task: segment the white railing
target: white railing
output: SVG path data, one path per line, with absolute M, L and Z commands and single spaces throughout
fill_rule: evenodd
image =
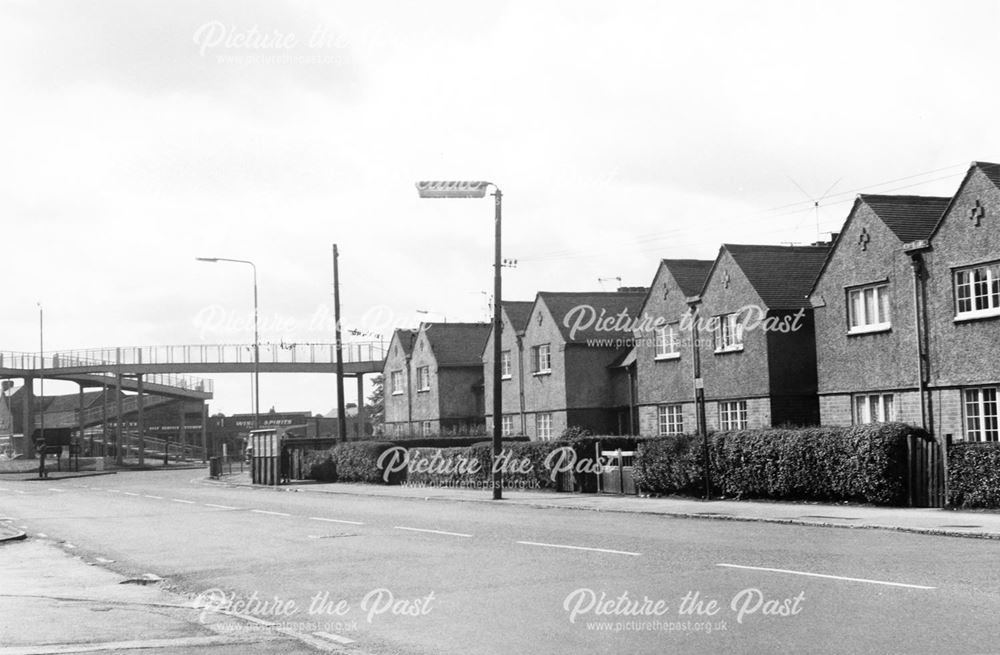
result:
M 45 354 L 41 356 L 36 353 L 0 352 L 0 368 L 30 371 L 43 374 L 47 371 L 57 371 L 62 368 L 89 368 L 94 375 L 113 375 L 116 362 L 114 357 L 108 359 L 82 355 L 83 351 L 72 351 L 72 352 Z M 210 393 L 214 391 L 213 381 L 186 375 L 155 373 L 143 375 L 144 383 Z M 117 349 L 110 349 L 111 354 L 115 353 Z M 95 353 L 100 351 L 84 351 L 88 353 Z
M 54 366 L 83 365 L 101 362 L 128 365 L 151 364 L 249 364 L 254 362 L 254 344 L 196 344 L 191 345 L 157 346 L 139 346 L 69 351 L 55 354 Z M 259 344 L 260 362 L 286 364 L 332 364 L 337 362 L 335 343 L 275 343 L 265 342 Z M 343 343 L 343 359 L 344 363 L 379 361 L 384 360 L 387 350 L 387 342 Z

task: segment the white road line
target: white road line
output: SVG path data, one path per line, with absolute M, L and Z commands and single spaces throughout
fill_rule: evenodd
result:
M 14 490 L 14 493 L 21 494 L 19 495 L 24 495 L 26 492 L 19 490 Z
M 443 531 L 400 526 L 394 526 L 394 529 L 404 530 L 417 532 L 437 534 L 449 536 L 454 536 L 459 537 L 470 538 L 474 535 L 469 534 Z
M 67 490 L 54 488 L 50 488 L 47 490 L 54 492 L 62 493 L 66 491 Z
M 534 542 L 526 541 L 516 541 L 519 544 L 546 547 L 598 552 L 614 554 L 618 554 L 639 557 L 641 553 L 636 552 L 580 546 Z
M 44 533 L 40 533 L 40 532 L 35 536 L 42 538 L 47 538 L 48 535 Z
M 0 488 L 0 491 L 9 491 L 9 489 L 5 488 Z
M 287 517 L 292 515 L 291 514 L 282 512 L 268 511 L 269 510 L 252 509 L 251 512 L 262 514 L 279 516 L 283 516 Z
M 140 496 L 140 494 L 132 492 L 123 492 L 124 495 L 132 496 L 136 497 Z
M 108 491 L 110 493 L 120 493 L 120 490 L 116 489 L 109 489 L 105 490 Z
M 205 506 L 210 507 L 222 509 L 233 510 L 238 509 L 235 507 L 222 505 L 207 503 L 205 503 Z
M 860 578 L 848 577 L 808 572 L 764 567 L 759 567 L 722 563 L 716 565 L 721 567 L 761 571 L 781 573 L 838 580 L 900 587 L 927 590 L 934 590 L 936 587 Z
M 144 495 L 144 497 L 154 499 L 163 499 L 163 497 L 162 496 L 152 495 Z
M 320 517 L 309 517 L 310 520 L 313 520 L 327 522 L 347 524 L 354 525 L 364 525 L 364 523 L 356 521 L 345 520 L 335 519 Z
M 313 635 L 316 636 L 333 641 L 337 643 L 345 645 L 355 643 L 355 640 L 350 639 L 342 636 L 326 632 L 314 632 Z
M 195 501 L 188 500 L 175 498 L 171 498 L 172 501 L 175 502 L 187 504 L 196 504 Z

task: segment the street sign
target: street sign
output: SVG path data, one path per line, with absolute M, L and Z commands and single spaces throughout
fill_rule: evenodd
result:
M 489 182 L 484 181 L 421 181 L 416 183 L 418 193 L 421 198 L 484 198 Z

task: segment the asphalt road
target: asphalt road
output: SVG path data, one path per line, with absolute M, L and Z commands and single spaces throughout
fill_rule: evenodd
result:
M 1000 542 L 875 531 L 820 528 L 411 499 L 394 499 L 229 487 L 206 481 L 199 470 L 142 472 L 54 481 L 0 480 L 0 516 L 13 517 L 33 535 L 42 533 L 123 573 L 156 573 L 183 591 L 217 603 L 220 589 L 235 610 L 306 632 L 325 631 L 357 650 L 379 653 L 1000 653 Z

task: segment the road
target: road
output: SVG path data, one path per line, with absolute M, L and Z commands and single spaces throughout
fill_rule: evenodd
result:
M 121 473 L 108 476 L 45 481 L 0 480 L 0 516 L 13 517 L 34 536 L 42 534 L 123 573 L 156 573 L 184 592 L 212 599 L 212 589 L 221 589 L 242 613 L 283 623 L 305 632 L 325 631 L 352 649 L 373 653 L 1000 653 L 1000 546 L 997 542 L 888 532 L 706 520 L 471 503 L 364 497 L 225 486 L 205 480 L 202 470 Z

